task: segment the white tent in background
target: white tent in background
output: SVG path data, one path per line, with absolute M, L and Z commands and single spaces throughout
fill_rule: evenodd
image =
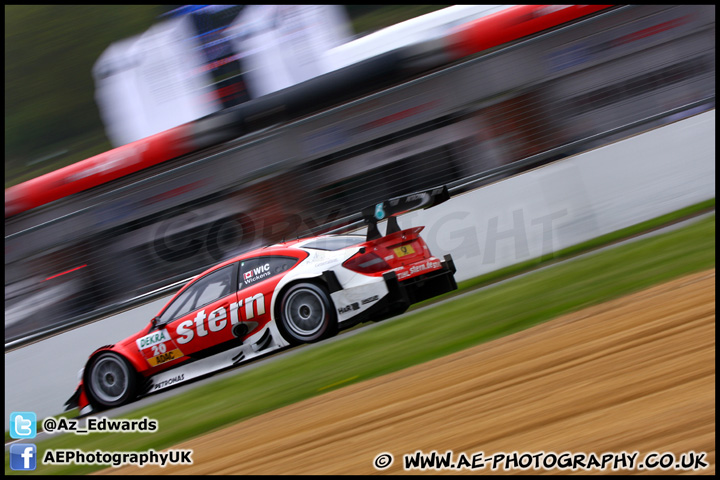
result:
M 142 137 L 149 129 L 145 116 L 141 114 L 143 107 L 135 85 L 135 70 L 138 60 L 135 55 L 133 47 L 139 36 L 113 43 L 103 52 L 94 65 L 92 72 L 95 83 L 95 99 L 108 137 L 113 146 L 124 145 Z
M 95 97 L 111 143 L 117 147 L 197 119 L 218 110 L 220 106 L 213 91 L 209 87 L 212 81 L 208 73 L 199 72 L 204 60 L 196 42 L 187 15 L 157 24 L 142 35 L 114 43 L 104 51 L 93 67 L 96 88 Z
M 332 69 L 326 62 L 325 55 L 327 51 L 350 40 L 352 33 L 344 7 L 337 5 L 247 5 L 228 28 L 227 35 L 234 40 L 235 49 L 240 55 L 249 94 L 254 98 L 286 88 L 326 73 Z
M 230 39 L 241 66 L 244 82 L 251 98 L 257 98 L 395 49 L 442 38 L 455 26 L 504 10 L 513 5 L 457 5 L 414 18 L 351 41 L 352 33 L 344 7 L 337 5 L 247 5 L 226 29 L 217 33 Z M 201 68 L 205 61 L 189 16 L 183 15 L 154 26 L 143 35 L 112 44 L 99 58 L 93 69 L 96 86 L 96 99 L 109 137 L 114 146 L 120 146 L 200 118 L 221 108 L 209 70 Z

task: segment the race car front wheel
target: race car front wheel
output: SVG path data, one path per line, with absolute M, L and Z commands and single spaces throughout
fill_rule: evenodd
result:
M 310 283 L 301 283 L 293 286 L 283 295 L 280 307 L 279 318 L 279 327 L 284 337 L 290 342 L 294 344 L 314 342 L 333 335 L 337 332 L 337 323 L 329 296 L 324 288 L 318 285 Z
M 85 382 L 88 399 L 95 409 L 104 409 L 122 405 L 135 397 L 136 377 L 135 371 L 126 359 L 114 352 L 109 351 L 101 353 L 94 358 L 86 369 Z

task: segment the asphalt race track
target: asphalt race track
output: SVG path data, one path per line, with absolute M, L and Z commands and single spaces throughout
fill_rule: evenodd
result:
M 7 431 L 10 413 L 14 411 L 34 411 L 39 419 L 62 413 L 63 404 L 72 394 L 78 382 L 77 372 L 85 363 L 90 353 L 100 346 L 113 343 L 141 330 L 173 295 L 169 295 L 129 310 L 15 350 L 5 354 L 5 427 Z M 238 372 L 272 360 L 279 355 L 291 355 L 299 349 L 293 349 L 240 368 L 164 392 L 147 397 L 131 404 L 108 412 L 110 416 L 121 418 L 123 413 L 132 411 L 144 405 L 158 401 L 191 388 L 201 388 L 204 383 L 215 381 L 225 375 L 232 375 Z M 625 241 L 630 242 L 679 228 L 704 217 L 700 216 Z M 361 329 L 372 328 L 374 324 L 368 324 Z M 313 348 L 317 345 L 306 345 L 301 348 Z M 318 345 L 334 341 L 330 339 Z M 613 248 L 621 243 L 604 248 Z
M 83 367 L 91 353 L 100 346 L 114 343 L 135 333 L 148 324 L 150 320 L 165 304 L 172 296 L 168 296 L 90 324 L 65 332 L 5 354 L 5 430 L 9 428 L 9 414 L 14 411 L 31 411 L 37 414 L 38 419 L 61 413 L 65 402 L 73 393 L 78 383 L 77 373 Z
M 194 466 L 146 466 L 140 471 L 127 467 L 103 471 L 114 474 L 376 474 L 373 461 L 381 452 L 394 455 L 394 462 L 382 473 L 403 474 L 403 455 L 418 451 L 472 455 L 482 451 L 487 457 L 499 452 L 570 452 L 574 453 L 639 452 L 638 462 L 652 452 L 680 454 L 688 452 L 705 453 L 706 469 L 691 473 L 714 474 L 715 468 L 715 269 L 685 277 L 553 320 L 522 332 L 382 377 L 345 387 L 228 427 L 174 446 L 193 449 Z M 683 471 L 658 469 L 647 473 L 679 473 Z M 482 471 L 464 473 L 494 473 L 488 467 Z M 519 468 L 511 473 L 533 473 Z M 595 470 L 574 473 L 599 473 Z

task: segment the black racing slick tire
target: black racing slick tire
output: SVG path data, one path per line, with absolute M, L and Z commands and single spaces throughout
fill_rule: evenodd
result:
M 95 410 L 102 410 L 119 406 L 129 402 L 136 397 L 137 379 L 136 371 L 124 357 L 112 351 L 105 351 L 94 357 L 85 369 L 84 378 L 85 388 L 89 401 Z
M 319 285 L 312 283 L 300 283 L 292 286 L 283 294 L 280 304 L 278 319 L 278 327 L 284 338 L 292 344 L 309 343 L 318 341 L 336 334 L 338 329 L 334 308 L 326 289 Z

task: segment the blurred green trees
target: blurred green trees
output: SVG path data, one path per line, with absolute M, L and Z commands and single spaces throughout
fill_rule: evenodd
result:
M 5 5 L 5 180 L 6 186 L 58 167 L 57 160 L 27 165 L 40 157 L 67 150 L 63 163 L 68 164 L 101 152 L 109 148 L 94 98 L 94 84 L 91 72 L 92 66 L 100 55 L 112 42 L 141 33 L 151 26 L 162 11 L 159 6 L 145 5 L 116 6 L 80 5 Z
M 143 5 L 5 5 L 5 187 L 103 152 L 110 148 L 94 97 L 95 88 L 91 72 L 93 64 L 111 43 L 142 33 L 158 21 L 158 17 L 172 6 Z M 439 5 L 407 6 L 355 6 L 347 6 L 356 33 L 377 29 L 444 7 Z

